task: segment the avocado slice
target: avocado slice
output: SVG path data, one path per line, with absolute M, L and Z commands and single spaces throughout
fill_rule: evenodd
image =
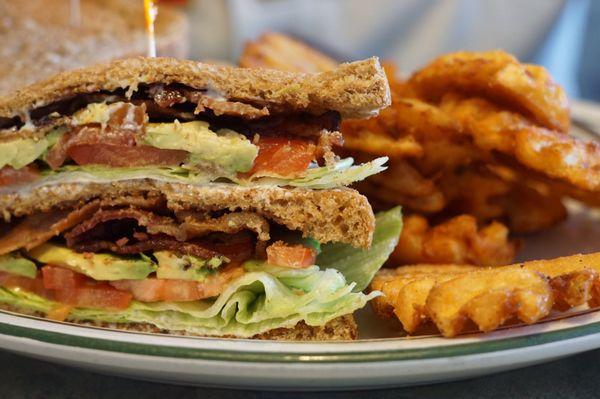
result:
M 37 268 L 35 263 L 15 253 L 8 253 L 10 254 L 0 255 L 0 271 L 6 272 L 30 278 L 35 278 L 37 273 Z
M 45 152 L 49 145 L 48 139 L 44 138 L 39 139 L 27 138 L 22 138 L 5 142 L 0 142 L 0 168 L 1 168 L 7 165 L 17 169 L 19 169 L 29 164 L 37 159 Z
M 157 278 L 164 279 L 176 279 L 201 281 L 213 271 L 224 263 L 230 261 L 224 257 L 214 257 L 210 259 L 204 259 L 189 255 L 179 256 L 169 251 L 158 251 L 153 253 L 158 262 L 158 267 L 156 272 Z
M 246 172 L 250 170 L 258 153 L 258 147 L 250 142 L 246 137 L 230 129 L 221 129 L 216 132 L 210 130 L 208 123 L 203 121 L 194 121 L 182 123 L 176 121 L 172 123 L 149 123 L 146 127 L 146 132 L 141 143 L 162 149 L 184 150 L 191 153 L 187 162 L 192 165 L 200 165 L 208 163 L 218 166 L 229 173 Z
M 146 257 L 136 258 L 126 258 L 111 254 L 99 253 L 78 253 L 68 248 L 48 243 L 46 243 L 35 248 L 28 252 L 31 257 L 41 263 L 54 265 L 66 268 L 86 275 L 95 280 L 104 280 L 143 279 L 156 270 L 156 264 Z

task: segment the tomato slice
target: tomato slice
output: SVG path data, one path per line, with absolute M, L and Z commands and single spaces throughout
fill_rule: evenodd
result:
M 132 295 L 127 292 L 120 291 L 106 283 L 94 281 L 86 276 L 68 269 L 51 265 L 44 265 L 42 269 L 43 283 L 45 288 L 52 291 L 52 298 L 63 304 L 84 307 L 106 308 L 123 309 L 128 307 L 132 299 Z
M 145 166 L 154 165 L 159 166 L 178 165 L 184 162 L 189 154 L 185 151 L 179 150 L 170 150 L 160 149 L 149 146 L 129 146 L 97 143 L 99 144 L 87 144 L 75 145 L 68 148 L 67 155 L 79 165 L 86 165 L 93 164 L 106 165 L 116 167 Z
M 0 285 L 4 287 L 13 289 L 18 288 L 23 290 L 29 292 L 48 298 L 51 293 L 45 289 L 41 275 L 39 273 L 34 279 L 5 272 L 0 272 Z
M 33 181 L 39 177 L 40 173 L 38 169 L 35 165 L 28 165 L 24 167 L 19 169 L 15 169 L 9 166 L 6 166 L 0 169 L 0 187 L 12 185 L 17 184 L 21 184 Z
M 47 265 L 42 267 L 43 284 L 46 289 L 60 290 L 63 289 L 73 289 L 84 285 L 84 283 L 89 279 L 84 275 L 65 268 Z
M 159 301 L 178 302 L 192 301 L 199 300 L 219 295 L 225 288 L 228 282 L 237 277 L 241 276 L 244 272 L 242 268 L 238 266 L 224 268 L 215 275 L 211 276 L 200 282 L 189 280 L 180 280 L 149 278 L 141 280 L 124 280 L 114 281 L 109 284 L 120 290 L 131 292 L 134 299 L 143 302 L 155 302 Z
M 133 297 L 131 293 L 118 290 L 106 283 L 88 283 L 83 286 L 75 288 L 66 288 L 59 290 L 53 290 L 54 298 L 59 302 L 79 307 L 105 308 L 114 309 L 124 309 L 128 307 Z
M 310 164 L 316 157 L 317 148 L 314 144 L 307 140 L 293 138 L 271 137 L 261 137 L 257 144 L 259 148 L 259 152 L 248 175 L 275 175 L 285 177 L 291 177 L 299 175 L 307 169 Z
M 317 253 L 316 251 L 299 244 L 295 245 L 287 244 L 281 241 L 277 241 L 271 245 L 266 249 L 267 255 L 267 263 L 273 265 L 292 268 L 305 268 L 314 265 L 316 261 Z

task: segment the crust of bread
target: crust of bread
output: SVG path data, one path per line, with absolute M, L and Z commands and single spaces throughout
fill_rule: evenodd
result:
M 290 341 L 343 341 L 356 340 L 358 337 L 358 328 L 355 320 L 353 314 L 348 314 L 332 320 L 322 326 L 310 326 L 302 321 L 292 328 L 277 328 L 251 337 L 248 339 L 267 340 Z M 180 330 L 167 330 L 161 329 L 149 323 L 116 323 L 98 322 L 86 320 L 77 320 L 73 321 L 69 320 L 69 322 L 87 326 L 122 330 L 131 332 L 174 335 L 197 336 Z M 40 312 L 23 309 L 6 304 L 0 303 L 0 309 L 11 312 L 42 318 L 46 316 Z M 240 338 L 233 336 L 207 336 L 218 338 Z
M 256 212 L 277 223 L 285 226 L 291 230 L 296 230 L 321 242 L 341 242 L 364 248 L 370 246 L 375 225 L 375 220 L 372 209 L 366 198 L 355 190 L 347 188 L 340 188 L 325 190 L 315 190 L 300 188 L 284 188 L 273 186 L 259 186 L 251 187 L 222 183 L 212 183 L 201 185 L 161 182 L 148 179 L 140 179 L 106 183 L 70 183 L 41 186 L 34 186 L 13 191 L 0 190 L 0 207 L 6 220 L 17 217 L 59 208 L 76 207 L 97 198 L 112 199 L 124 196 L 164 196 L 168 207 L 175 211 L 179 210 L 236 211 L 240 210 Z
M 390 104 L 390 90 L 385 73 L 377 58 L 343 64 L 334 70 L 317 74 L 304 74 L 284 72 L 273 70 L 239 68 L 171 58 L 151 58 L 137 57 L 61 73 L 42 81 L 0 98 L 0 117 L 11 118 L 16 116 L 26 120 L 27 111 L 81 94 L 120 89 L 135 90 L 140 84 L 177 83 L 198 89 L 205 89 L 231 100 L 267 107 L 271 112 L 308 112 L 314 114 L 321 114 L 327 111 L 338 111 L 343 117 L 358 118 L 376 115 L 380 109 Z

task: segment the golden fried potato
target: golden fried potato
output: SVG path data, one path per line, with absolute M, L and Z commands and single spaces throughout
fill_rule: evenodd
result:
M 276 33 L 265 33 L 260 38 L 255 41 L 247 43 L 238 62 L 240 66 L 251 68 L 267 68 L 293 72 L 301 72 L 312 73 L 325 71 L 334 69 L 338 66 L 338 62 L 301 42 L 288 36 Z
M 391 162 L 387 170 L 371 177 L 367 180 L 356 183 L 354 187 L 365 194 L 370 198 L 392 207 L 397 204 L 401 204 L 412 210 L 422 213 L 432 213 L 441 211 L 446 204 L 443 195 L 436 186 L 433 181 L 424 177 L 409 163 L 399 159 Z
M 365 130 L 356 135 L 345 135 L 344 140 L 344 147 L 349 151 L 358 151 L 365 154 L 369 154 L 375 156 L 387 156 L 391 158 L 416 157 L 423 155 L 423 148 L 412 136 L 408 136 L 396 139 L 380 134 L 375 134 L 368 130 Z
M 483 96 L 492 100 L 513 105 L 525 114 L 530 115 L 543 126 L 563 132 L 568 132 L 570 121 L 569 104 L 565 93 L 560 86 L 555 83 L 543 67 L 520 64 L 516 58 L 502 51 L 490 51 L 488 52 L 459 52 L 441 56 L 412 76 L 407 83 L 420 98 L 437 101 L 445 94 L 452 91 L 458 91 L 477 96 Z
M 600 146 L 597 142 L 587 141 L 536 126 L 523 116 L 510 111 L 503 110 L 497 106 L 481 98 L 461 98 L 453 93 L 442 98 L 441 109 L 456 119 L 464 128 L 464 132 L 471 136 L 476 146 L 483 150 L 500 152 L 509 157 L 509 162 L 516 162 L 551 179 L 556 179 L 585 190 L 595 192 L 600 191 Z
M 493 266 L 509 264 L 513 261 L 517 247 L 516 242 L 508 240 L 508 229 L 500 223 L 493 222 L 478 231 L 477 220 L 471 215 L 462 215 L 451 219 L 433 227 L 429 226 L 427 219 L 418 215 L 404 216 L 403 230 L 398 244 L 390 258 L 390 263 L 395 265 L 425 263 L 441 263 L 468 264 L 484 266 Z
M 466 321 L 471 319 L 481 331 L 492 331 L 514 317 L 526 323 L 533 323 L 548 315 L 552 308 L 559 311 L 587 304 L 592 307 L 600 306 L 600 252 L 586 255 L 576 255 L 554 259 L 533 261 L 506 266 L 487 268 L 462 265 L 417 265 L 400 267 L 394 271 L 387 269 L 377 273 L 371 285 L 371 289 L 380 291 L 385 295 L 377 299 L 378 315 L 396 316 L 408 333 L 414 333 L 426 320 L 431 320 L 444 336 L 451 337 L 464 331 Z
M 481 331 L 491 331 L 497 328 L 510 318 L 516 316 L 525 323 L 533 323 L 548 315 L 552 308 L 553 300 L 552 289 L 546 279 L 540 274 L 530 270 L 504 269 L 498 268 L 466 273 L 432 288 L 426 300 L 426 307 L 428 314 L 443 335 L 447 337 L 455 336 L 463 330 L 466 320 L 471 319 Z

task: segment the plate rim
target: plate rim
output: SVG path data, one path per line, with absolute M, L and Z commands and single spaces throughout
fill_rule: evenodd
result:
M 230 349 L 185 347 L 115 340 L 108 338 L 102 338 L 74 335 L 67 333 L 16 325 L 0 321 L 0 334 L 39 341 L 44 343 L 125 354 L 196 360 L 241 362 L 250 363 L 299 363 L 308 364 L 390 362 L 451 358 L 511 350 L 569 341 L 579 338 L 600 335 L 600 321 L 552 331 L 545 331 L 517 336 L 510 336 L 493 340 L 485 340 L 444 346 L 440 345 L 422 348 L 370 349 L 359 351 L 329 352 L 286 352 L 285 350 L 276 352 L 242 351 Z M 282 345 L 291 344 L 315 344 L 315 342 L 273 342 Z M 245 340 L 255 344 L 261 341 Z M 212 338 L 217 345 L 219 339 Z M 78 329 L 86 326 L 73 326 Z

